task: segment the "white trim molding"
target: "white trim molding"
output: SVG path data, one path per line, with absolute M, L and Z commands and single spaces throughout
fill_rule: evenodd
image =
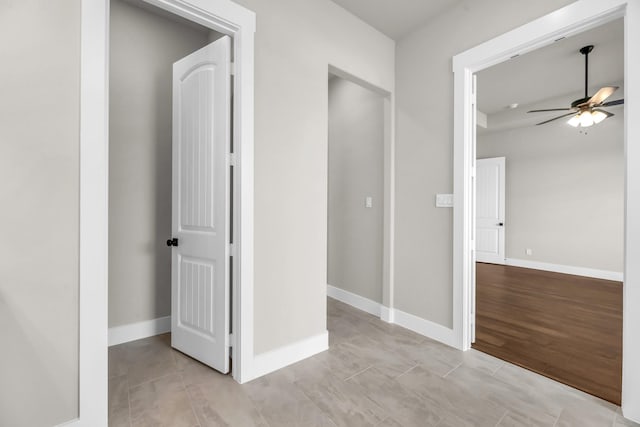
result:
M 559 273 L 614 281 L 623 282 L 623 273 L 614 271 L 594 269 L 582 267 L 574 266 L 561 265 L 549 263 L 511 258 L 505 258 L 505 265 Z
M 453 330 L 442 325 L 402 311 L 397 309 L 391 309 L 391 316 L 394 320 L 393 323 L 431 339 L 442 343 L 452 347 L 457 347 L 456 337 Z
M 380 316 L 381 320 L 386 322 L 389 323 L 394 323 L 395 319 L 395 314 L 393 309 L 385 306 L 381 306 L 381 312 Z
M 454 177 L 453 290 L 453 328 L 457 347 L 463 350 L 470 348 L 473 329 L 474 285 L 475 257 L 473 239 L 475 224 L 474 212 L 475 196 L 473 173 L 475 166 L 475 129 L 473 125 L 473 78 L 475 73 L 512 58 L 551 44 L 562 38 L 578 34 L 619 18 L 624 18 L 625 43 L 625 95 L 624 115 L 626 171 L 625 204 L 625 257 L 623 299 L 623 335 L 622 412 L 626 418 L 640 422 L 640 341 L 636 339 L 640 332 L 640 265 L 637 261 L 640 257 L 640 170 L 637 166 L 640 162 L 640 122 L 633 119 L 640 116 L 640 2 L 636 0 L 578 0 L 558 10 L 459 54 L 453 57 L 454 87 Z
M 382 304 L 361 296 L 331 285 L 327 285 L 327 295 L 330 297 L 361 310 L 378 317 L 380 317 L 382 313 Z
M 109 328 L 108 333 L 108 345 L 112 346 L 150 337 L 170 332 L 171 330 L 171 316 L 164 317 Z
M 255 356 L 253 366 L 252 379 L 263 376 L 325 351 L 329 349 L 328 338 L 328 331 L 273 350 Z
M 108 320 L 108 163 L 108 89 L 107 82 L 108 70 L 109 0 L 81 0 L 80 119 L 80 222 L 79 255 L 79 418 L 67 425 L 82 427 L 107 426 L 108 409 L 108 340 L 107 336 Z

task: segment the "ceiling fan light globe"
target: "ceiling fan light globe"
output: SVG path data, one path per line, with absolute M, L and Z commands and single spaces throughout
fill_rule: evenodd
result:
M 584 112 L 580 114 L 579 118 L 581 127 L 589 127 L 593 125 L 594 123 L 594 119 L 590 111 L 584 111 Z
M 567 122 L 568 124 L 574 127 L 578 127 L 580 124 L 580 119 L 579 115 L 575 115 L 572 117 Z
M 595 111 L 591 113 L 591 114 L 594 123 L 597 124 L 601 122 L 608 117 L 607 116 L 607 115 L 601 111 Z

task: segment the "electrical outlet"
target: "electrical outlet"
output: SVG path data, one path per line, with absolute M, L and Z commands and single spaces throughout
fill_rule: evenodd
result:
M 533 250 L 529 248 L 528 247 L 525 251 L 525 253 L 527 256 L 531 256 L 533 254 Z

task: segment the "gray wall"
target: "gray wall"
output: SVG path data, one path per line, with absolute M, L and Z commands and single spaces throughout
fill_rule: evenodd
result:
M 52 2 L 28 0 L 5 0 L 0 3 L 0 140 L 0 218 L 3 243 L 0 247 L 0 407 L 0 426 L 27 427 L 56 425 L 78 417 L 78 286 L 79 134 L 80 0 L 63 0 Z
M 323 333 L 326 329 L 327 240 L 328 124 L 328 64 L 333 65 L 391 92 L 394 86 L 394 42 L 328 0 L 301 1 L 297 0 L 237 0 L 241 4 L 257 12 L 255 99 L 255 257 L 254 317 L 255 353 L 261 353 Z
M 434 194 L 453 191 L 453 88 L 452 56 L 573 2 L 569 0 L 514 1 L 510 0 L 461 0 L 457 4 L 402 40 L 398 42 L 396 56 L 396 99 L 397 103 L 396 164 L 395 304 L 397 309 L 452 328 L 452 210 L 434 207 Z
M 623 109 L 615 108 L 616 115 L 587 130 L 586 134 L 562 121 L 542 126 L 533 126 L 482 135 L 478 135 L 477 153 L 479 158 L 506 156 L 506 254 L 507 258 L 622 272 L 624 252 L 624 185 L 625 175 Z M 531 257 L 525 254 L 526 247 L 533 250 Z
M 328 284 L 381 303 L 382 299 L 383 215 L 384 199 L 384 100 L 380 95 L 342 78 L 332 77 L 329 81 L 329 195 L 328 218 Z M 365 199 L 368 195 L 373 198 L 373 208 L 365 208 Z
M 111 0 L 110 49 L 110 145 L 109 276 L 109 327 L 117 326 L 170 315 L 171 287 L 170 281 L 171 252 L 164 243 L 171 233 L 171 179 L 172 63 L 209 43 L 209 32 L 151 12 L 121 0 Z

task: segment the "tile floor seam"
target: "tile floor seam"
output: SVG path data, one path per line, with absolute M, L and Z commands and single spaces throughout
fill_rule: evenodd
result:
M 460 362 L 459 364 L 449 371 L 444 375 L 443 374 L 442 378 L 446 378 L 448 375 L 452 373 L 461 366 L 463 365 L 463 362 Z
M 427 398 L 417 391 L 407 387 L 400 383 L 398 383 L 407 393 L 421 402 L 427 406 L 431 405 L 436 408 L 445 409 L 440 403 L 434 401 L 429 398 Z M 447 418 L 443 416 L 443 417 L 434 427 L 436 427 L 442 423 Z M 392 380 L 397 381 L 397 378 Z M 411 372 L 415 367 L 410 370 Z
M 561 409 L 553 425 L 553 427 L 556 427 L 559 421 L 559 420 L 563 413 L 565 409 L 563 409 L 565 408 Z
M 500 419 L 499 419 L 495 425 L 495 427 L 498 427 L 500 424 L 502 422 L 509 412 L 509 411 L 507 408 L 504 413 Z
M 501 360 L 500 359 L 500 364 L 491 374 L 492 377 L 496 376 L 495 375 L 500 369 L 504 364 L 505 362 Z
M 140 387 L 141 386 L 146 385 L 154 381 L 158 380 L 163 379 L 172 375 L 176 375 L 176 374 L 180 375 L 182 373 L 181 372 L 177 370 L 174 372 L 172 372 L 161 375 L 157 377 L 152 378 L 141 383 L 129 387 L 129 390 Z
M 419 363 L 417 364 L 401 374 L 394 378 L 396 380 L 405 375 L 406 374 L 407 374 L 419 366 L 420 365 Z
M 268 421 L 267 419 L 262 412 L 262 411 L 256 403 L 245 390 L 243 390 L 242 384 L 240 384 L 242 392 L 247 399 L 251 406 L 258 414 L 267 427 L 273 427 Z
M 384 423 L 386 421 L 390 419 L 390 416 L 387 416 L 387 417 L 380 421 L 381 422 L 376 423 L 376 425 L 374 426 L 378 427 Z
M 127 384 L 127 392 L 128 410 L 129 414 L 128 419 L 129 423 L 129 427 L 133 427 L 132 419 L 131 398 L 130 388 L 129 386 L 128 377 L 126 378 Z
M 266 427 L 272 427 L 271 425 L 264 416 L 261 410 L 256 406 L 255 402 L 254 402 L 249 398 L 250 401 L 253 407 L 259 415 L 263 422 L 265 423 Z
M 363 373 L 367 371 L 372 368 L 373 368 L 373 365 L 369 365 L 364 369 L 360 371 L 355 373 L 347 378 L 346 378 L 341 381 L 347 382 L 352 379 L 358 375 Z
M 324 415 L 326 416 L 328 420 L 332 422 L 335 427 L 338 427 L 338 423 L 334 421 L 331 415 L 325 411 L 312 399 L 310 397 L 305 391 L 302 387 L 301 387 L 295 382 L 290 383 L 314 406 Z
M 179 373 L 183 390 L 189 402 L 189 407 L 190 407 L 195 419 L 198 424 L 198 427 L 202 426 L 202 423 L 199 417 L 194 408 L 192 399 L 190 394 L 187 390 L 186 385 L 183 374 Z
M 411 367 L 398 375 L 392 379 L 397 379 L 401 377 L 415 368 L 419 366 L 419 363 L 417 363 Z
M 495 376 L 507 363 L 503 361 L 501 362 L 503 362 L 495 371 L 492 375 L 492 377 L 496 377 Z

